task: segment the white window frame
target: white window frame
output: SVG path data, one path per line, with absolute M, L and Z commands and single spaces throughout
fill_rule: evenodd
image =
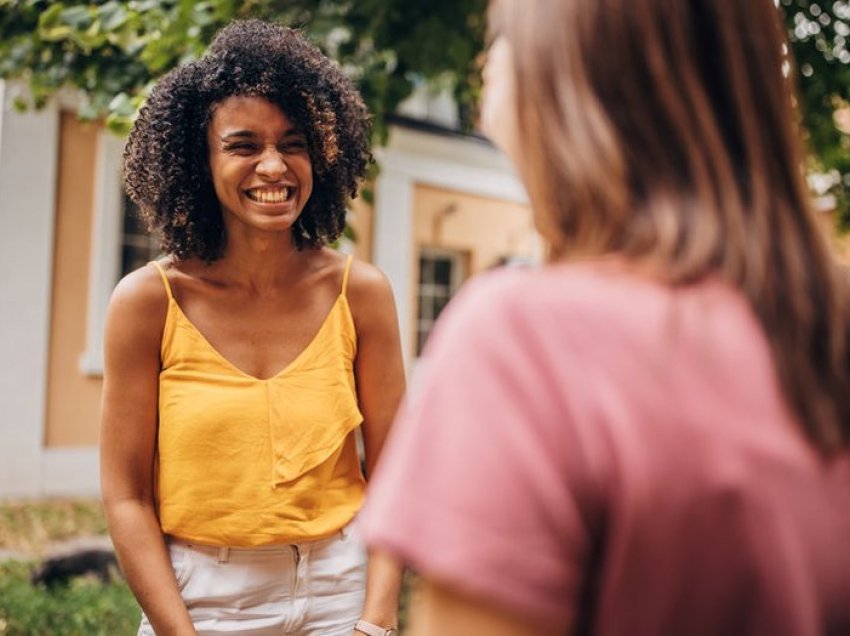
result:
M 106 312 L 109 298 L 120 274 L 123 215 L 121 164 L 125 140 L 114 135 L 104 128 L 99 133 L 95 180 L 91 251 L 91 265 L 89 273 L 86 342 L 85 349 L 80 359 L 80 370 L 88 376 L 101 376 L 103 372 L 103 343 Z
M 427 327 L 429 335 L 436 321 L 437 316 L 431 316 L 423 319 L 421 303 L 423 294 L 423 285 L 421 281 L 421 262 L 423 258 L 441 259 L 450 261 L 452 266 L 448 288 L 450 297 L 456 293 L 467 276 L 466 267 L 466 256 L 463 251 L 429 246 L 421 246 L 418 251 L 417 258 L 420 269 L 420 275 L 417 279 L 416 338 L 418 348 L 419 333 L 423 330 L 424 323 L 428 323 Z M 437 297 L 433 293 L 431 297 Z

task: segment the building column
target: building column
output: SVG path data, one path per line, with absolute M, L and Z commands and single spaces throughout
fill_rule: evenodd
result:
M 413 246 L 413 181 L 407 173 L 394 169 L 388 152 L 379 155 L 381 172 L 376 184 L 373 233 L 373 263 L 385 273 L 391 283 L 397 308 L 405 367 L 410 370 L 413 359 L 413 353 L 410 332 L 415 310 L 411 305 L 413 268 L 412 252 Z
M 3 328 L 0 332 L 0 402 L 3 406 L 0 430 L 0 498 L 33 497 L 40 494 L 44 430 L 52 284 L 53 246 L 59 124 L 58 108 L 50 106 L 41 111 L 21 114 L 12 110 L 10 93 L 15 87 L 0 81 L 0 229 L 0 313 L 3 317 Z

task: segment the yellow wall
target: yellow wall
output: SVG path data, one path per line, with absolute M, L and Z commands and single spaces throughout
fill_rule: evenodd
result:
M 51 340 L 49 362 L 45 444 L 49 447 L 97 444 L 100 402 L 101 379 L 84 376 L 80 370 L 80 357 L 85 348 L 86 321 L 91 244 L 94 174 L 96 163 L 98 126 L 80 123 L 74 114 L 63 113 L 61 118 L 53 277 L 53 289 L 51 313 Z
M 470 277 L 500 264 L 500 259 L 506 256 L 532 258 L 535 254 L 535 233 L 530 209 L 525 205 L 417 184 L 414 193 L 413 229 L 414 243 L 411 255 L 413 262 L 413 279 L 411 283 L 412 307 L 417 308 L 417 291 L 419 276 L 419 252 L 422 247 L 444 248 L 464 252 Z M 415 310 L 407 332 L 411 350 L 415 350 L 416 317 Z

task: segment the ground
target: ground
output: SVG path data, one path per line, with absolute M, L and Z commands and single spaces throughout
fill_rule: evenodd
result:
M 46 500 L 33 502 L 9 502 L 0 504 L 0 559 L 4 560 L 10 557 L 23 558 L 32 558 L 41 557 L 62 546 L 65 542 L 95 537 L 106 538 L 106 525 L 100 503 L 95 500 Z
M 106 533 L 106 524 L 100 503 L 95 500 L 46 500 L 27 502 L 0 502 L 0 636 L 118 636 L 135 634 L 141 613 L 126 585 L 118 578 L 105 585 L 95 577 L 79 577 L 68 584 L 51 587 L 31 584 L 30 577 L 43 559 L 79 548 L 109 548 L 111 544 Z M 402 598 L 402 624 L 407 594 Z
M 80 577 L 63 584 L 48 587 L 30 582 L 31 575 L 44 558 L 82 548 L 110 548 L 105 521 L 99 502 L 92 500 L 50 500 L 33 502 L 0 502 L 0 636 L 118 636 L 134 634 L 138 625 L 140 611 L 125 584 L 116 577 L 112 582 L 104 583 L 94 577 Z

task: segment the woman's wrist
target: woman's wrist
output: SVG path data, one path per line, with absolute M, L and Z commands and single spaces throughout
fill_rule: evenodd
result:
M 354 630 L 367 636 L 399 636 L 399 631 L 396 625 L 388 626 L 371 622 L 361 618 L 357 622 L 355 625 Z
M 391 557 L 384 552 L 370 553 L 368 568 L 366 597 L 361 617 L 363 621 L 388 629 L 397 627 L 399 603 L 402 579 L 402 567 Z
M 389 585 L 380 589 L 373 588 L 368 590 L 360 618 L 365 621 L 388 628 L 397 626 L 398 620 L 399 600 L 400 594 L 397 585 Z
M 359 619 L 386 629 L 397 627 L 398 623 L 398 613 L 396 607 L 391 608 L 387 608 L 387 611 L 371 611 L 364 609 Z

